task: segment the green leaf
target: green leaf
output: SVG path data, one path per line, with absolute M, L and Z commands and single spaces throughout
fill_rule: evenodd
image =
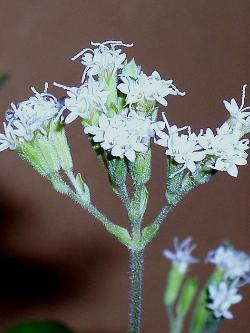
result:
M 160 227 L 160 225 L 159 224 L 155 224 L 151 223 L 153 224 L 146 226 L 143 230 L 142 235 L 143 243 L 146 245 L 152 240 L 157 233 Z
M 47 322 L 43 321 L 45 322 L 28 322 L 16 325 L 16 326 L 11 327 L 4 331 L 4 333 L 74 333 L 68 327 L 63 324 L 62 323 L 49 321 Z
M 131 238 L 127 229 L 124 228 L 117 225 L 110 223 L 106 223 L 105 226 L 108 232 L 116 238 L 124 245 L 128 247 L 131 245 Z

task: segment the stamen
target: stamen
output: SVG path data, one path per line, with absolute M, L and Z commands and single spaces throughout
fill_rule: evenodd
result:
M 82 50 L 70 59 L 73 61 L 74 61 L 86 52 L 89 51 L 93 52 L 93 49 L 89 48 L 86 48 L 82 49 Z
M 59 88 L 65 89 L 66 90 L 73 91 L 75 90 L 71 87 L 66 86 L 58 83 L 57 82 L 53 82 L 53 85 Z
M 245 102 L 245 93 L 247 85 L 248 84 L 244 84 L 242 90 L 242 97 L 240 109 L 241 111 L 243 107 Z

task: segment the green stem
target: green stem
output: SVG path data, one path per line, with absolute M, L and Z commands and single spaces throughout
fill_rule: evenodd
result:
M 182 331 L 183 325 L 183 317 L 181 316 L 177 316 L 173 322 L 170 329 L 170 333 L 180 333 Z
M 117 189 L 117 193 L 118 197 L 119 197 L 126 208 L 128 209 L 130 200 L 129 201 L 129 197 L 127 189 L 126 184 L 124 184 L 118 187 L 120 188 Z
M 162 209 L 158 215 L 155 219 L 153 223 L 154 225 L 158 225 L 160 226 L 163 222 L 167 216 L 170 211 L 173 207 L 172 205 L 166 205 L 166 206 L 162 208 Z
M 143 250 L 130 250 L 130 258 L 131 262 L 130 269 L 131 289 L 130 302 L 130 315 L 129 313 L 130 326 L 129 333 L 139 333 L 140 331 L 141 314 L 142 292 L 143 265 Z

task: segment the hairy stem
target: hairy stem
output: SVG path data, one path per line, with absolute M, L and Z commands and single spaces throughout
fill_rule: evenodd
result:
M 117 194 L 119 198 L 120 198 L 125 207 L 128 209 L 130 200 L 129 199 L 128 191 L 127 190 L 126 184 L 122 184 L 117 190 Z
M 183 326 L 183 318 L 181 317 L 177 317 L 172 323 L 170 330 L 170 333 L 181 333 Z
M 141 314 L 142 292 L 143 265 L 143 250 L 130 250 L 130 276 L 131 284 L 130 307 L 130 315 L 129 313 L 130 326 L 129 333 L 139 333 L 140 331 Z
M 174 207 L 170 205 L 166 205 L 166 206 L 162 208 L 162 209 L 158 215 L 155 219 L 153 223 L 153 224 L 158 225 L 160 226 L 163 222 L 172 208 Z

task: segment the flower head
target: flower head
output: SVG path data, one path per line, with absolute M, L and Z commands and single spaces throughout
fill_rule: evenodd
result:
M 139 115 L 132 109 L 125 109 L 119 114 L 115 115 L 111 118 L 110 118 L 103 114 L 99 118 L 98 124 L 95 126 L 86 126 L 84 131 L 87 134 L 93 135 L 93 141 L 99 143 L 102 148 L 109 151 L 112 156 L 121 158 L 125 157 L 129 160 L 133 162 L 136 156 L 136 152 L 142 153 L 147 151 L 152 132 L 151 128 L 152 124 L 152 120 L 150 118 Z
M 249 147 L 248 148 L 249 140 L 247 139 L 240 139 L 238 131 L 233 130 L 227 122 L 217 129 L 217 134 L 214 134 L 211 129 L 208 128 L 205 133 L 199 136 L 198 140 L 201 147 L 205 150 L 206 154 L 215 157 L 214 164 L 209 165 L 214 169 L 221 171 L 226 171 L 230 175 L 236 177 L 238 173 L 237 165 L 244 165 L 247 163 L 246 159 L 248 155 L 246 151 Z
M 136 79 L 132 78 L 128 76 L 121 77 L 122 84 L 121 82 L 117 88 L 126 95 L 126 104 L 131 105 L 137 103 L 153 102 L 157 102 L 162 105 L 167 106 L 167 102 L 164 98 L 168 95 L 179 95 L 183 96 L 186 93 L 181 93 L 173 84 L 173 80 L 162 80 L 158 72 L 154 71 L 151 76 L 148 76 L 142 72 L 138 76 Z
M 68 95 L 64 100 L 64 104 L 67 109 L 70 113 L 66 116 L 65 121 L 66 124 L 70 123 L 78 117 L 85 119 L 89 118 L 93 110 L 98 110 L 98 111 L 106 113 L 107 111 L 105 104 L 107 100 L 109 93 L 105 89 L 103 82 L 95 81 L 91 76 L 88 81 L 81 85 L 79 88 L 75 87 L 67 87 L 60 84 L 54 83 L 55 86 L 60 87 L 66 90 Z
M 1 147 L 1 151 L 8 148 L 12 150 L 16 148 L 19 142 L 26 141 L 31 141 L 38 130 L 41 133 L 46 133 L 47 126 L 51 120 L 56 118 L 60 113 L 62 107 L 55 97 L 48 92 L 48 85 L 49 84 L 45 83 L 45 87 L 42 93 L 37 92 L 34 87 L 31 88 L 35 95 L 31 97 L 28 100 L 21 102 L 17 105 L 11 104 L 12 109 L 7 110 L 6 115 L 6 119 L 9 124 L 4 124 L 5 134 L 1 134 L 0 140 Z
M 162 115 L 168 132 L 166 133 L 160 130 L 156 132 L 157 139 L 155 141 L 156 143 L 166 147 L 166 155 L 172 156 L 175 161 L 180 164 L 183 164 L 183 167 L 177 172 L 180 172 L 186 168 L 193 173 L 196 169 L 196 162 L 202 161 L 206 156 L 206 154 L 199 143 L 199 138 L 196 134 L 192 133 L 190 127 L 186 126 L 178 129 L 176 125 L 170 126 L 164 113 Z M 180 134 L 178 133 L 186 129 L 188 129 L 187 134 Z
M 164 256 L 171 261 L 180 272 L 185 273 L 187 270 L 189 265 L 198 262 L 198 259 L 192 256 L 191 254 L 194 249 L 195 249 L 196 245 L 192 243 L 192 237 L 188 237 L 179 243 L 177 238 L 174 238 L 174 248 L 175 252 L 172 252 L 167 249 L 164 250 L 163 253 Z
M 86 75 L 90 76 L 101 75 L 107 71 L 115 71 L 120 68 L 122 64 L 125 60 L 126 56 L 121 49 L 115 49 L 120 46 L 125 47 L 130 47 L 134 44 L 125 44 L 121 41 L 105 41 L 107 42 L 97 43 L 91 42 L 91 46 L 97 46 L 95 49 L 85 48 L 72 58 L 72 60 L 76 60 L 77 58 L 81 57 L 81 63 L 86 66 L 82 77 L 82 83 L 84 82 Z
M 237 281 L 233 282 L 231 285 L 226 283 L 225 281 L 222 281 L 217 284 L 211 284 L 208 288 L 208 293 L 210 301 L 207 306 L 213 313 L 216 318 L 221 318 L 223 317 L 227 319 L 231 319 L 233 318 L 233 314 L 229 311 L 230 306 L 239 302 L 242 300 L 242 295 L 238 294 L 238 290 L 236 287 Z
M 220 246 L 214 250 L 209 252 L 206 261 L 212 263 L 217 266 L 221 270 L 222 270 L 226 279 L 245 279 L 250 272 L 250 256 L 244 252 L 235 250 L 232 246 L 225 244 Z

